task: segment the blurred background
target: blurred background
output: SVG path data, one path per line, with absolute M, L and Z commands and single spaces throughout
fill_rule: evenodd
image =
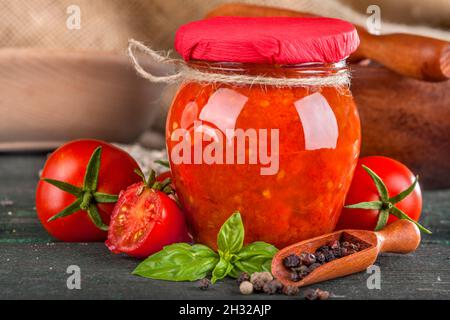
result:
M 187 22 L 200 19 L 219 6 L 233 1 L 212 0 L 0 0 L 0 152 L 48 151 L 65 141 L 85 137 L 94 137 L 110 141 L 131 144 L 137 143 L 149 149 L 164 149 L 165 116 L 176 87 L 151 84 L 137 77 L 125 54 L 129 37 L 140 40 L 158 50 L 172 50 L 176 28 Z M 354 69 L 353 92 L 360 111 L 363 127 L 363 154 L 382 154 L 394 157 L 406 163 L 422 175 L 427 186 L 431 188 L 450 187 L 450 85 L 445 77 L 438 80 L 422 79 L 399 72 L 388 65 L 363 57 L 355 60 Z M 344 19 L 366 29 L 369 14 L 366 9 L 371 5 L 379 5 L 381 23 L 378 31 L 381 35 L 400 33 L 419 35 L 431 39 L 440 39 L 440 44 L 450 41 L 450 0 L 415 1 L 411 0 L 249 0 L 240 2 L 263 6 L 271 6 Z M 144 66 L 156 73 L 168 73 L 170 69 L 142 58 Z M 450 62 L 439 57 L 433 57 L 448 68 Z M 420 46 L 411 42 L 411 51 L 420 50 Z

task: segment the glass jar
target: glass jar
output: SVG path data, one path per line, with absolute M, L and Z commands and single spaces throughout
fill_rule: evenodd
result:
M 240 211 L 245 227 L 245 242 L 265 241 L 281 248 L 296 242 L 333 231 L 337 222 L 353 175 L 360 149 L 360 124 L 358 114 L 348 86 L 319 85 L 309 86 L 258 85 L 222 83 L 218 81 L 200 82 L 186 80 L 181 86 L 173 101 L 167 118 L 166 139 L 174 183 L 181 203 L 185 211 L 195 241 L 216 248 L 217 233 L 226 219 L 235 211 Z M 285 79 L 307 79 L 311 77 L 327 77 L 347 71 L 345 61 L 329 64 L 276 65 L 190 61 L 189 67 L 203 72 L 227 75 L 260 75 Z

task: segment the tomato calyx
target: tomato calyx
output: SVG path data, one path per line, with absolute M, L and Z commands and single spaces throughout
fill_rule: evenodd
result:
M 49 218 L 48 222 L 64 217 L 68 216 L 80 210 L 86 211 L 89 217 L 96 227 L 104 231 L 108 231 L 108 226 L 103 222 L 97 207 L 96 203 L 114 203 L 118 201 L 118 196 L 97 191 L 98 177 L 100 168 L 101 160 L 102 147 L 98 146 L 93 152 L 86 168 L 84 179 L 82 188 L 62 181 L 46 178 L 42 178 L 42 180 L 62 190 L 75 196 L 76 200 L 71 204 L 55 215 Z
M 171 186 L 171 182 L 172 184 L 171 178 L 167 178 L 162 181 L 158 181 L 156 178 L 156 173 L 154 170 L 150 170 L 150 174 L 148 179 L 146 179 L 144 173 L 139 169 L 135 169 L 134 172 L 142 178 L 143 186 L 144 188 L 148 188 L 154 190 L 160 191 L 168 195 L 174 195 L 175 193 L 172 187 Z M 137 191 L 142 194 L 143 188 Z
M 415 188 L 418 182 L 418 175 L 412 184 L 406 189 L 395 196 L 389 197 L 388 189 L 383 181 L 376 173 L 366 166 L 362 165 L 363 169 L 367 172 L 373 181 L 377 189 L 380 200 L 376 201 L 364 202 L 345 206 L 345 208 L 356 209 L 375 210 L 379 211 L 377 223 L 374 231 L 377 231 L 383 229 L 387 223 L 390 213 L 399 219 L 406 219 L 416 224 L 420 230 L 430 235 L 432 232 L 417 222 L 412 219 L 405 213 L 397 207 L 395 205 L 407 197 Z

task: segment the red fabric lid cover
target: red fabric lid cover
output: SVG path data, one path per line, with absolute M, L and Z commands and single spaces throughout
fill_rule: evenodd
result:
M 176 33 L 175 44 L 176 49 L 186 61 L 193 60 L 201 60 L 221 62 L 261 63 L 274 64 L 295 64 L 311 62 L 317 62 L 328 63 L 337 62 L 347 57 L 356 50 L 359 44 L 359 39 L 355 27 L 350 23 L 339 19 L 327 18 L 260 17 L 256 18 L 244 17 L 217 17 L 193 22 L 181 26 Z

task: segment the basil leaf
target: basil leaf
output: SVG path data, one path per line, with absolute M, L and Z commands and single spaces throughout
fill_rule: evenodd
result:
M 211 281 L 213 284 L 218 280 L 220 280 L 224 278 L 230 273 L 233 268 L 233 265 L 228 261 L 222 258 L 220 260 L 215 267 L 212 273 L 212 277 Z
M 239 212 L 235 212 L 226 221 L 222 226 L 219 232 L 217 240 L 218 247 L 220 251 L 232 253 L 236 253 L 240 251 L 243 245 L 244 237 L 244 227 L 242 221 L 241 216 Z
M 273 256 L 277 253 L 278 249 L 272 245 L 264 242 L 258 241 L 243 247 L 241 251 L 236 254 L 238 260 L 233 263 L 233 268 L 229 275 L 237 279 L 242 272 L 246 272 L 250 274 L 255 273 L 253 272 L 271 271 L 271 265 Z
M 219 260 L 218 255 L 211 249 L 204 245 L 197 244 L 195 245 L 190 245 L 186 243 L 177 243 L 165 247 L 160 251 L 152 255 L 138 265 L 132 274 L 154 279 L 176 281 L 194 281 L 205 277 L 215 267 Z

